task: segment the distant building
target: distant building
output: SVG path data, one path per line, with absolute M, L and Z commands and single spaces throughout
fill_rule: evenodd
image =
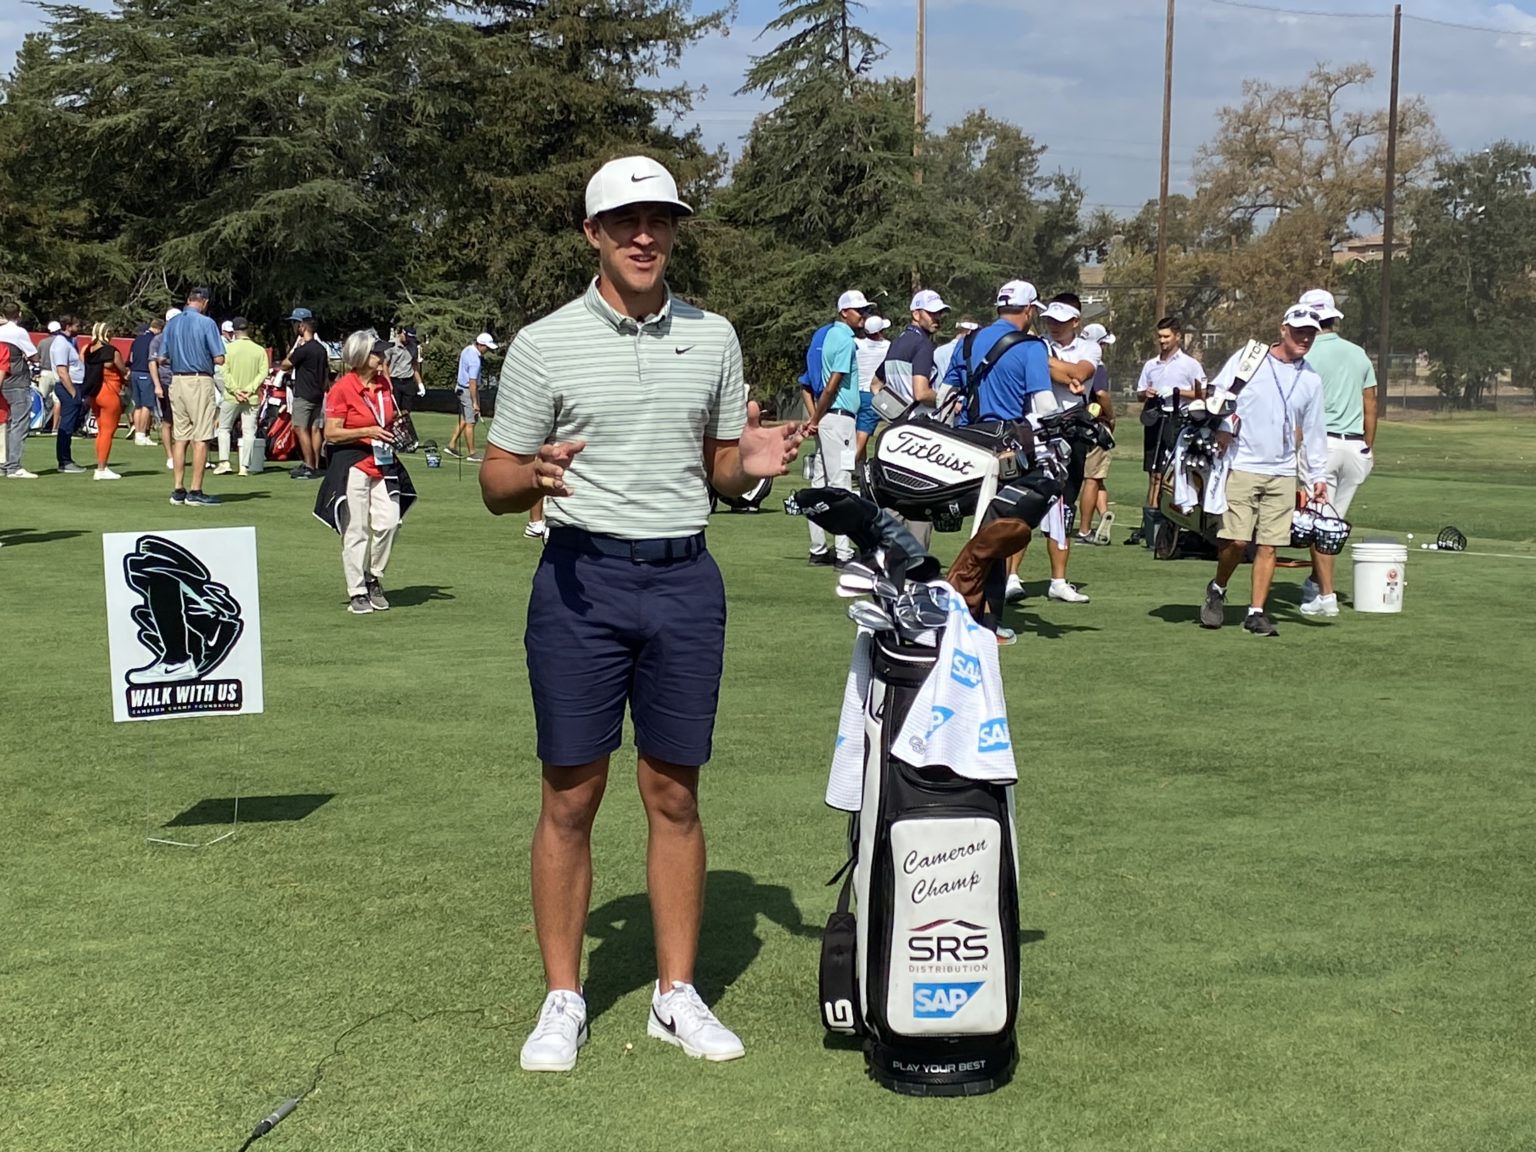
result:
M 1347 265 L 1360 262 L 1379 262 L 1383 259 L 1384 247 L 1384 236 L 1380 232 L 1370 235 L 1346 240 L 1334 249 L 1333 258 L 1335 265 Z

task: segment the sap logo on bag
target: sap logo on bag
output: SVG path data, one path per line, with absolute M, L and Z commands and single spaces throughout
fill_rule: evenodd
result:
M 950 671 L 951 679 L 965 687 L 974 689 L 981 684 L 982 676 L 981 662 L 976 656 L 961 652 L 954 652 Z
M 947 1019 L 955 1017 L 984 985 L 984 981 L 957 983 L 918 983 L 913 986 L 913 1016 L 920 1019 Z
M 924 738 L 931 738 L 937 730 L 954 717 L 954 710 L 939 706 L 934 706 L 931 711 L 930 722 Z
M 1008 751 L 1011 747 L 1011 742 L 1007 718 L 996 718 L 982 722 L 979 731 L 978 752 L 983 753 Z

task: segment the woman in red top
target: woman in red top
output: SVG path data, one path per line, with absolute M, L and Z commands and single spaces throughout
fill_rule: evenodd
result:
M 333 492 L 333 524 L 343 537 L 342 559 L 351 613 L 363 614 L 390 608 L 380 585 L 403 514 L 400 482 L 404 472 L 395 458 L 393 437 L 389 430 L 397 412 L 385 364 L 388 345 L 371 330 L 352 333 L 343 344 L 341 359 L 348 371 L 333 384 L 326 397 L 324 434 L 332 449 L 321 503 Z
M 108 325 L 99 321 L 93 326 L 91 342 L 84 355 L 84 387 L 97 421 L 95 480 L 116 480 L 122 477 L 108 467 L 111 448 L 122 414 L 122 390 L 129 373 L 120 353 L 112 343 Z

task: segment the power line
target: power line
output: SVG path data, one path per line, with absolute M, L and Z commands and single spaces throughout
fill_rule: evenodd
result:
M 1329 19 L 1353 19 L 1389 21 L 1394 17 L 1388 12 L 1333 12 L 1285 8 L 1252 3 L 1247 0 L 1206 0 L 1207 3 L 1226 7 L 1274 14 Z M 1536 35 L 1536 29 L 1525 31 L 1514 28 L 1499 28 L 1455 22 L 1405 13 L 1402 19 L 1428 25 L 1498 35 Z

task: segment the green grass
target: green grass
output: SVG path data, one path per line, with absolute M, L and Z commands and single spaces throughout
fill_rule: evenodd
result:
M 170 509 L 158 452 L 119 444 L 120 484 L 54 476 L 3 486 L 0 856 L 0 1149 L 233 1150 L 271 1106 L 302 1089 L 345 1029 L 385 1008 L 470 1015 L 381 1019 L 344 1040 L 312 1097 L 258 1148 L 325 1150 L 992 1148 L 1111 1150 L 1510 1150 L 1536 1148 L 1536 933 L 1530 913 L 1536 827 L 1535 725 L 1525 703 L 1536 668 L 1528 562 L 1413 552 L 1405 614 L 1307 622 L 1294 613 L 1301 573 L 1282 572 L 1275 642 L 1194 627 L 1206 563 L 1160 563 L 1119 544 L 1075 556 L 1072 573 L 1094 597 L 1089 607 L 1044 602 L 1042 557 L 1031 554 L 1020 644 L 1002 653 L 1019 758 L 1023 927 L 1044 936 L 1023 949 L 1022 1060 L 1013 1085 L 982 1100 L 899 1099 L 866 1081 L 858 1053 L 824 1046 L 815 1006 L 817 931 L 834 901 L 824 882 L 840 863 L 843 821 L 820 803 L 852 632 L 825 572 L 804 568 L 805 526 L 780 515 L 718 517 L 710 536 L 730 588 L 730 641 L 715 752 L 703 786 L 712 872 L 699 982 L 750 1049 L 744 1062 L 705 1067 L 644 1036 L 650 941 L 642 878 L 643 824 L 625 751 L 598 822 L 588 984 L 597 1019 L 575 1074 L 537 1078 L 518 1071 L 517 1052 L 542 991 L 525 874 L 538 780 L 520 635 L 535 545 L 482 510 L 470 471 L 412 469 L 423 499 L 406 524 L 387 583 L 400 607 L 383 617 L 345 615 L 337 538 L 309 516 L 315 489 L 275 472 L 209 489 L 249 497 L 214 510 Z M 260 551 L 268 713 L 259 717 L 112 726 L 106 689 L 100 531 L 254 523 Z M 1525 552 L 1536 538 L 1536 426 L 1460 420 L 1383 428 L 1380 469 L 1356 506 L 1362 534 L 1462 526 L 1480 551 Z M 160 822 L 238 780 L 245 794 L 335 793 L 302 822 L 247 824 L 233 841 L 199 852 L 145 846 L 145 804 Z M 1141 495 L 1128 451 L 1111 484 L 1127 527 Z M 27 463 L 47 466 L 51 446 L 34 440 Z

